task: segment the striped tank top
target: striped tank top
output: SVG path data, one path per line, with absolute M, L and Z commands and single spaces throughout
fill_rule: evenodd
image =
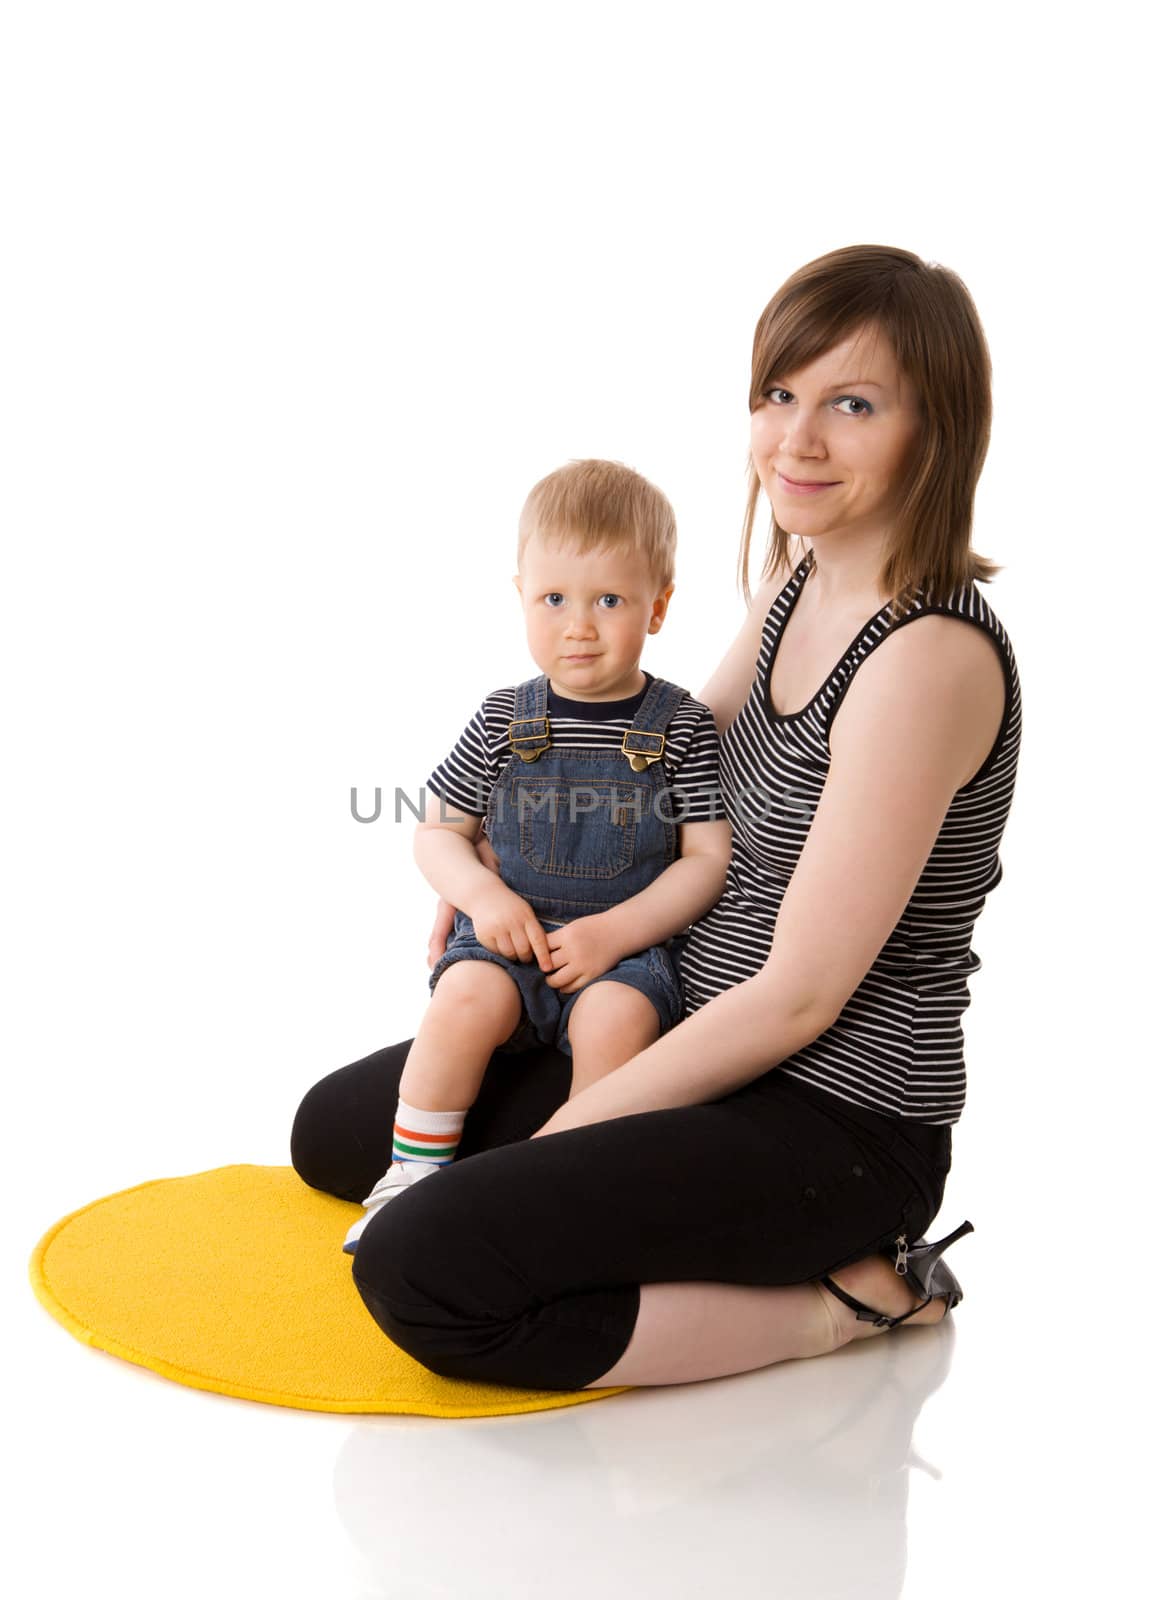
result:
M 681 960 L 688 1015 L 730 986 L 755 976 L 769 956 L 779 907 L 805 842 L 830 767 L 829 731 L 846 689 L 861 663 L 896 629 L 931 613 L 959 616 L 986 631 L 999 651 L 1006 687 L 1004 714 L 994 745 L 978 773 L 956 792 L 919 880 L 891 936 L 838 1017 L 828 1030 L 772 1068 L 874 1112 L 940 1125 L 958 1121 L 966 1098 L 961 1015 L 970 1002 L 968 978 L 982 966 L 970 943 L 975 920 L 1003 873 L 998 852 L 1013 795 L 1022 727 L 1018 673 L 1009 637 L 972 582 L 963 586 L 941 604 L 922 603 L 919 595 L 908 614 L 894 622 L 885 607 L 862 629 L 810 703 L 795 714 L 780 716 L 771 708 L 768 687 L 777 646 L 810 566 L 807 554 L 767 614 L 752 692 L 721 743 L 720 783 L 733 829 L 732 857 L 721 899 L 693 928 Z

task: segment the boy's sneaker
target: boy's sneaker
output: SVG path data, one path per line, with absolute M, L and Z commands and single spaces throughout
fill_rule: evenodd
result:
M 355 1254 L 358 1242 L 368 1222 L 377 1211 L 399 1192 L 432 1173 L 441 1170 L 437 1164 L 418 1161 L 394 1162 L 363 1203 L 366 1212 L 348 1231 L 343 1247 L 344 1253 Z

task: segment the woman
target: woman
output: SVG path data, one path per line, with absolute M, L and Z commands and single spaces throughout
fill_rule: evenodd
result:
M 739 562 L 745 594 L 752 523 L 763 490 L 772 506 L 770 550 L 745 623 L 701 696 L 723 732 L 722 785 L 735 839 L 723 898 L 692 930 L 682 961 L 687 1015 L 677 1027 L 612 1073 L 586 1086 L 569 1085 L 567 1059 L 553 1051 L 494 1057 L 452 1168 L 399 1197 L 366 1228 L 352 1270 L 367 1307 L 391 1340 L 442 1375 L 548 1389 L 691 1382 L 824 1352 L 898 1324 L 936 1323 L 961 1296 L 939 1250 L 914 1243 L 939 1210 L 965 1088 L 959 1017 L 967 1004 L 973 922 L 1001 874 L 998 850 L 1013 792 L 1020 735 L 1020 688 L 1009 638 L 974 586 L 999 570 L 969 550 L 973 499 L 991 428 L 989 353 L 970 297 L 957 276 L 901 250 L 866 246 L 830 252 L 792 275 L 762 313 L 753 346 L 750 494 Z M 387 1158 L 407 1042 L 373 1054 L 319 1082 L 302 1103 L 293 1132 L 293 1163 L 306 1182 L 352 1200 L 364 1196 Z

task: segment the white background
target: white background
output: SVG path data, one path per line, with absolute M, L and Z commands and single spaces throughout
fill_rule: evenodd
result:
M 308 1417 L 181 1391 L 70 1342 L 27 1290 L 26 1257 L 53 1220 L 105 1192 L 232 1162 L 284 1163 L 294 1107 L 316 1077 L 416 1029 L 426 993 L 424 950 L 434 903 L 388 810 L 393 787 L 417 788 L 486 689 L 531 673 L 513 587 L 516 515 L 531 483 L 567 458 L 621 458 L 664 487 L 679 514 L 678 593 L 646 665 L 699 689 L 741 620 L 735 565 L 744 493 L 749 353 L 756 316 L 785 276 L 844 243 L 894 243 L 957 270 L 976 299 L 995 361 L 995 430 L 977 505 L 974 547 L 1005 567 L 985 595 L 1010 632 L 1021 669 L 1026 735 L 1002 881 L 979 922 L 967 1036 L 970 1094 L 938 1232 L 969 1216 L 952 1373 L 919 1420 L 914 1443 L 934 1469 L 909 1477 L 907 1596 L 964 1594 L 1004 1573 L 1045 1593 L 1078 1594 L 1133 1558 L 1131 1451 L 1146 1366 L 1147 930 L 1149 265 L 1138 239 L 1146 136 L 1136 51 L 1123 8 L 602 4 L 51 3 L 4 7 L 0 50 L 4 808 L 5 1321 L 12 1340 L 4 1414 L 24 1487 L 12 1556 L 36 1565 L 18 1593 L 396 1596 L 484 1593 L 690 1592 L 685 1538 L 718 1540 L 704 1571 L 768 1594 L 897 1595 L 893 1573 L 826 1553 L 874 1492 L 904 1496 L 906 1465 L 805 1481 L 788 1516 L 782 1477 L 740 1498 L 725 1472 L 751 1434 L 772 1445 L 776 1405 L 820 1377 L 815 1364 L 550 1413 L 550 1426 L 631 1427 L 605 1457 L 688 1408 L 664 1523 L 644 1519 L 652 1461 L 611 1498 L 549 1495 L 547 1457 L 503 1478 L 494 1465 L 517 1424 Z M 491 1565 L 521 1508 L 538 1530 L 522 1567 Z M 370 827 L 351 819 L 350 787 L 384 789 L 386 817 Z M 423 1499 L 405 1503 L 403 1460 L 431 1460 Z M 691 1477 L 711 1437 L 724 1440 L 708 1490 Z

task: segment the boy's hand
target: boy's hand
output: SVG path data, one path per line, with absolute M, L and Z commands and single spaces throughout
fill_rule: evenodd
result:
M 455 908 L 451 903 L 442 897 L 438 901 L 435 917 L 427 948 L 427 965 L 432 969 L 446 949 L 449 936 L 453 931 Z M 495 874 L 499 874 L 499 860 L 492 848 L 486 835 L 482 834 L 475 843 L 476 853 L 482 865 Z
M 529 962 L 536 959 L 542 971 L 550 972 L 553 965 L 544 929 L 529 903 L 495 878 L 493 886 L 485 891 L 482 897 L 474 901 L 469 912 L 478 940 L 484 947 L 509 959 Z
M 617 946 L 601 914 L 592 914 L 574 920 L 546 935 L 553 966 L 552 976 L 548 979 L 549 986 L 564 994 L 573 993 L 617 964 L 625 953 Z

